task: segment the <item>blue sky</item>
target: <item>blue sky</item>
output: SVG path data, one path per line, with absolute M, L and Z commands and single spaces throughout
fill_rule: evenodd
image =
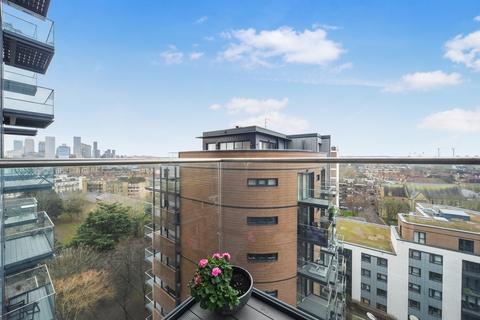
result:
M 55 123 L 38 135 L 56 135 L 58 144 L 64 142 L 71 144 L 73 135 L 80 135 L 88 144 L 97 139 L 102 149 L 109 147 L 129 155 L 165 155 L 171 152 L 200 149 L 200 141 L 196 138 L 202 131 L 226 128 L 234 125 L 261 124 L 267 117 L 267 127 L 279 131 L 330 134 L 343 155 L 433 155 L 439 147 L 442 155 L 451 155 L 451 148 L 455 146 L 457 155 L 480 155 L 480 8 L 478 1 L 249 1 L 116 1 L 80 1 L 52 1 L 49 15 L 55 22 L 56 54 L 47 75 L 39 79 L 40 85 L 55 88 Z

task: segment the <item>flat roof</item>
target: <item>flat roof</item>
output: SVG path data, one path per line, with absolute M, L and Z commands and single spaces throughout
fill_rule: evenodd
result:
M 478 233 L 480 232 L 480 224 L 476 221 L 452 220 L 444 221 L 437 219 L 433 217 L 427 217 L 418 215 L 410 214 L 402 214 L 399 216 L 407 222 L 433 227 L 438 227 L 456 230 L 461 231 L 473 232 Z
M 336 227 L 337 233 L 343 237 L 343 241 L 368 247 L 378 250 L 393 252 L 393 247 L 391 241 L 391 231 L 389 226 L 365 222 L 353 219 L 337 218 L 336 223 Z
M 262 127 L 256 126 L 249 126 L 245 127 L 238 127 L 220 130 L 210 131 L 203 132 L 202 136 L 196 138 L 206 138 L 219 137 L 233 135 L 237 135 L 251 133 L 260 133 L 281 138 L 286 140 L 290 140 L 287 135 L 271 130 Z

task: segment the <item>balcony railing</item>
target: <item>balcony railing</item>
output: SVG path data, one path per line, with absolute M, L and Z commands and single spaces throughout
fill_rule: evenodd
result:
M 6 298 L 5 311 L 0 319 L 5 320 L 36 319 L 34 320 L 55 319 L 55 311 L 54 298 L 55 292 L 47 266 L 44 265 L 33 269 L 25 271 L 6 277 L 5 282 L 5 296 Z
M 53 168 L 46 168 L 38 167 L 36 168 L 11 168 L 3 169 L 3 178 L 4 182 L 3 191 L 5 193 L 12 193 L 25 192 L 50 189 L 54 186 L 54 172 Z
M 60 160 L 0 160 L 0 166 L 4 171 L 5 185 L 21 176 L 26 180 L 40 178 L 39 168 L 97 166 L 96 176 L 114 176 L 115 171 L 124 176 L 129 170 L 160 181 L 159 176 L 163 166 L 178 167 L 175 171 L 182 176 L 181 196 L 173 194 L 169 201 L 154 192 L 150 194 L 155 205 L 148 208 L 145 212 L 153 214 L 151 222 L 156 224 L 154 230 L 176 240 L 165 241 L 164 236 L 156 237 L 145 251 L 146 271 L 157 265 L 147 276 L 147 286 L 156 277 L 164 282 L 155 282 L 153 287 L 174 288 L 175 298 L 188 295 L 184 288 L 199 259 L 215 252 L 229 251 L 237 263 L 249 269 L 262 285 L 261 289 L 267 291 L 278 291 L 278 297 L 290 304 L 316 315 L 328 315 L 332 312 L 341 313 L 345 303 L 344 291 L 350 281 L 341 270 L 346 268 L 346 263 L 342 256 L 342 234 L 349 236 L 345 247 L 350 250 L 358 241 L 360 250 L 374 249 L 380 241 L 389 242 L 395 229 L 386 227 L 379 227 L 385 233 L 373 232 L 368 221 L 359 226 L 341 229 L 333 211 L 333 218 L 328 217 L 331 200 L 326 192 L 313 193 L 310 199 L 326 201 L 312 207 L 297 202 L 297 169 L 304 166 L 313 171 L 329 163 L 351 163 L 358 164 L 363 175 L 368 176 L 385 166 L 401 166 L 401 171 L 414 170 L 407 164 L 430 164 L 424 174 L 429 174 L 436 168 L 450 172 L 457 170 L 459 166 L 468 165 L 467 173 L 454 176 L 458 184 L 464 184 L 470 173 L 472 179 L 478 177 L 480 162 L 478 158 L 432 159 L 384 159 L 364 158 L 348 159 L 276 158 L 272 159 L 158 159 Z M 260 177 L 278 178 L 278 186 L 252 189 L 247 186 L 247 178 Z M 332 262 L 323 263 L 316 260 L 321 251 L 328 252 L 333 258 Z M 272 279 L 284 281 L 286 287 L 268 285 Z M 378 254 L 392 254 L 388 261 L 389 266 L 397 248 L 393 242 L 391 251 Z M 164 310 L 170 310 L 177 302 L 170 293 L 168 307 Z M 158 297 L 152 296 L 154 304 L 158 309 L 162 291 L 158 290 Z M 312 249 L 304 260 L 300 254 L 300 248 Z M 366 215 L 349 219 L 353 221 L 368 220 L 370 216 Z M 313 287 L 303 286 L 304 291 L 298 290 L 304 280 Z M 145 229 L 148 237 L 153 225 L 147 225 Z M 364 167 L 363 163 L 379 165 L 375 168 Z M 255 263 L 248 260 L 249 255 L 256 255 Z M 389 286 L 398 278 L 388 277 Z M 470 254 L 473 260 L 478 259 L 478 253 Z M 371 211 L 376 216 L 376 209 L 372 204 Z M 477 200 L 469 200 L 463 204 L 468 205 Z M 326 284 L 326 289 L 318 289 L 321 284 Z M 456 169 L 445 165 L 456 164 Z M 359 255 L 351 255 L 356 259 L 360 260 Z M 25 192 L 19 188 L 16 192 Z M 161 207 L 168 204 L 168 209 Z M 176 268 L 171 268 L 173 261 Z
M 19 11 L 20 12 L 4 12 L 2 24 L 4 31 L 9 32 L 17 36 L 32 40 L 52 47 L 54 46 L 54 22 L 48 19 L 39 19 Z
M 16 224 L 5 227 L 5 269 L 9 272 L 23 269 L 29 266 L 32 266 L 45 259 L 52 256 L 54 252 L 54 233 L 53 231 L 54 225 L 46 212 L 38 212 L 35 219 L 28 223 Z
M 4 223 L 6 227 L 24 224 L 34 222 L 37 218 L 37 199 L 31 197 L 27 198 L 4 198 Z
M 52 116 L 54 113 L 54 93 L 53 89 L 41 87 L 36 87 L 34 91 L 35 92 L 24 90 L 24 92 L 20 92 L 20 86 L 10 82 L 10 87 L 15 86 L 16 91 L 5 90 L 4 94 L 5 98 L 4 103 L 4 109 L 20 112 L 21 111 L 36 114 L 43 114 Z M 27 88 L 24 85 L 23 88 Z

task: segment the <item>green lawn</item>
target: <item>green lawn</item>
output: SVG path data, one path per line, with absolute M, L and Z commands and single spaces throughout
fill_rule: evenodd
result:
M 345 242 L 353 243 L 376 249 L 393 252 L 393 250 L 390 239 L 390 228 L 385 226 L 371 223 L 367 223 L 350 219 L 337 219 L 336 229 L 339 235 L 343 236 Z
M 66 244 L 71 241 L 71 240 L 75 234 L 77 227 L 82 223 L 76 222 L 60 222 L 58 221 L 55 225 L 55 238 L 61 243 L 65 245 Z
M 450 221 L 442 221 L 436 220 L 432 218 L 426 218 L 408 215 L 405 215 L 404 218 L 409 222 L 426 225 L 428 225 L 446 228 L 474 232 L 480 232 L 480 224 L 477 222 L 470 222 L 458 220 Z

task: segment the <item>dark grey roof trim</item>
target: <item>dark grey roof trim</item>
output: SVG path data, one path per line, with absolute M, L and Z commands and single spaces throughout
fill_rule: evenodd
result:
M 202 136 L 197 138 L 206 138 L 226 136 L 233 135 L 237 135 L 251 133 L 260 133 L 272 136 L 278 137 L 289 140 L 289 138 L 284 134 L 271 130 L 257 126 L 250 126 L 246 127 L 242 127 L 220 130 L 203 132 Z

